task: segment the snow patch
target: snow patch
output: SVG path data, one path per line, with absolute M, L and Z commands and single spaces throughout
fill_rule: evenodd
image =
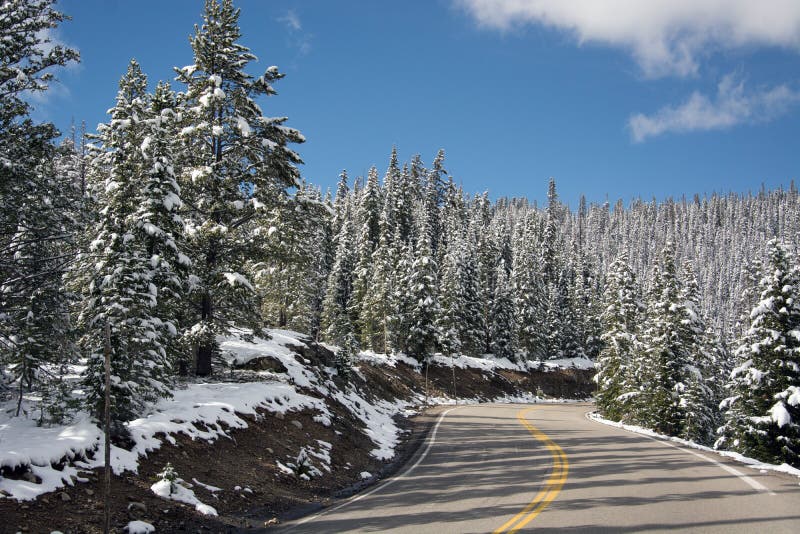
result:
M 162 480 L 151 485 L 151 491 L 157 495 L 165 499 L 181 502 L 194 506 L 197 511 L 204 515 L 218 516 L 218 514 L 215 508 L 203 503 L 197 498 L 192 490 L 186 487 L 179 482 L 171 482 L 167 480 Z
M 156 531 L 155 527 L 149 523 L 139 520 L 129 522 L 126 526 L 125 531 L 129 534 L 148 534 L 152 533 Z

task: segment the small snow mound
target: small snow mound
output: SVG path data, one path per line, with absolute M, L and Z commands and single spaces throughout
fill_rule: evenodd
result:
M 364 480 L 368 479 L 372 477 L 372 475 L 370 472 L 364 471 L 362 472 L 361 472 L 359 476 Z
M 144 521 L 137 520 L 129 522 L 125 528 L 125 531 L 129 534 L 149 534 L 155 532 L 156 530 L 154 526 Z
M 178 483 L 172 483 L 167 480 L 162 480 L 151 485 L 151 491 L 161 497 L 167 499 L 185 503 L 194 506 L 197 511 L 204 515 L 218 516 L 217 511 L 212 507 L 203 503 L 197 498 L 192 490 Z

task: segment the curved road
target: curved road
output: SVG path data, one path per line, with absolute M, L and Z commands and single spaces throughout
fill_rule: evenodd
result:
M 760 472 L 712 454 L 689 449 L 590 421 L 584 415 L 593 408 L 591 404 L 496 405 L 464 405 L 445 411 L 423 445 L 401 474 L 319 513 L 281 526 L 279 532 L 348 532 L 469 533 L 525 531 L 594 532 L 800 532 L 800 479 L 786 475 Z

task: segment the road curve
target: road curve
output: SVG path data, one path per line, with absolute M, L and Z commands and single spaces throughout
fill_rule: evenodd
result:
M 699 452 L 590 421 L 584 416 L 593 406 L 586 404 L 493 405 L 463 405 L 447 411 L 403 472 L 346 501 L 335 504 L 320 513 L 283 525 L 271 532 L 350 532 L 469 533 L 530 531 L 589 532 L 800 532 L 800 480 L 787 475 L 759 472 L 710 453 Z

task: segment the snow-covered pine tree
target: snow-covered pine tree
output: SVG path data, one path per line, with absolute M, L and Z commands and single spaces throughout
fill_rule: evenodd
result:
M 329 209 L 322 201 L 320 191 L 303 182 L 292 197 L 283 197 L 272 211 L 275 216 L 270 219 L 271 227 L 266 229 L 267 239 L 263 240 L 267 251 L 263 260 L 253 263 L 251 269 L 261 300 L 262 316 L 266 323 L 281 328 L 289 328 L 315 337 L 319 329 L 321 308 L 328 274 L 324 253 L 331 216 Z
M 450 239 L 446 247 L 447 251 L 442 258 L 443 264 L 440 268 L 439 303 L 439 313 L 435 320 L 438 334 L 437 348 L 446 355 L 460 354 L 461 349 L 461 339 L 460 332 L 463 325 L 463 311 L 462 285 L 463 275 L 461 269 L 462 263 L 458 255 L 459 246 Z
M 644 336 L 645 344 L 644 350 L 649 370 L 643 375 L 647 377 L 643 385 L 644 390 L 639 398 L 640 419 L 649 427 L 661 433 L 676 436 L 683 432 L 686 412 L 682 397 L 686 389 L 689 358 L 689 349 L 682 335 L 682 323 L 684 316 L 681 295 L 682 289 L 675 262 L 675 245 L 669 241 L 662 251 L 656 279 L 652 283 L 651 299 L 648 303 L 648 323 L 649 327 Z
M 353 278 L 357 258 L 353 245 L 353 219 L 350 212 L 350 203 L 346 202 L 343 214 L 343 222 L 336 240 L 337 247 L 333 266 L 328 278 L 325 298 L 323 303 L 322 326 L 324 339 L 339 346 L 344 347 L 347 336 L 354 334 L 353 323 L 350 316 L 353 287 Z
M 285 126 L 286 117 L 266 118 L 254 99 L 275 94 L 272 83 L 283 77 L 276 66 L 268 67 L 262 75 L 254 78 L 244 70 L 256 57 L 240 43 L 239 10 L 234 8 L 231 0 L 206 0 L 202 23 L 189 40 L 195 57 L 193 64 L 176 70 L 178 80 L 187 86 L 181 97 L 184 126 L 180 133 L 184 145 L 181 159 L 183 198 L 187 208 L 188 249 L 194 265 L 190 304 L 195 323 L 189 328 L 188 337 L 196 348 L 195 373 L 207 376 L 212 370 L 212 358 L 216 349 L 216 335 L 227 331 L 232 326 L 259 328 L 261 324 L 257 294 L 245 273 L 247 261 L 260 261 L 266 249 L 259 242 L 269 236 L 252 236 L 253 227 L 268 216 L 289 187 L 298 185 L 300 157 L 286 145 L 305 140 L 299 132 Z
M 794 255 L 776 239 L 767 244 L 768 259 L 759 286 L 761 299 L 750 313 L 750 327 L 739 341 L 736 351 L 738 366 L 732 371 L 729 384 L 730 397 L 722 403 L 725 419 L 716 446 L 737 451 L 745 455 L 769 462 L 800 466 L 800 335 L 800 276 Z
M 628 263 L 627 255 L 623 254 L 610 265 L 605 292 L 605 308 L 601 317 L 603 328 L 602 340 L 603 346 L 598 358 L 595 380 L 597 384 L 596 403 L 600 412 L 604 417 L 616 421 L 622 420 L 629 410 L 629 403 L 625 400 L 638 393 L 631 386 L 632 379 L 626 385 L 626 378 L 632 376 L 637 332 L 639 328 L 643 307 L 640 301 L 635 276 Z
M 332 228 L 334 240 L 338 239 L 343 224 L 347 215 L 345 212 L 349 200 L 348 196 L 350 192 L 349 179 L 346 170 L 342 170 L 339 176 L 339 180 L 337 187 L 333 204 L 333 213 Z
M 507 268 L 502 259 L 497 266 L 494 297 L 491 306 L 491 351 L 496 357 L 507 358 L 513 361 L 516 349 L 516 331 L 513 292 Z
M 375 333 L 375 326 L 370 322 L 365 322 L 366 315 L 365 311 L 366 301 L 373 275 L 373 256 L 379 244 L 381 232 L 380 223 L 381 193 L 378 181 L 377 169 L 373 166 L 369 172 L 366 184 L 358 202 L 358 212 L 356 218 L 360 225 L 357 243 L 357 260 L 354 276 L 350 315 L 355 318 L 355 328 L 359 342 L 364 347 L 371 346 L 371 341 Z
M 104 401 L 104 333 L 107 324 L 110 328 L 112 419 L 117 422 L 131 419 L 141 414 L 147 403 L 170 395 L 171 365 L 167 352 L 170 337 L 177 333 L 167 301 L 181 294 L 181 278 L 177 273 L 180 267 L 189 265 L 188 258 L 178 249 L 182 222 L 177 213 L 181 206 L 180 191 L 173 173 L 170 129 L 165 123 L 172 120 L 173 110 L 160 106 L 169 98 L 167 89 L 163 85 L 157 100 L 146 93 L 147 81 L 137 62 L 132 60 L 125 75 L 121 78 L 115 107 L 110 110 L 111 122 L 100 126 L 97 138 L 101 145 L 90 170 L 97 202 L 102 208 L 90 232 L 93 237 L 90 247 L 79 255 L 75 275 L 86 283 L 78 319 L 83 333 L 81 344 L 88 355 L 87 367 L 84 376 L 87 403 L 91 412 L 100 419 Z
M 51 123 L 35 123 L 30 116 L 31 107 L 24 95 L 45 92 L 54 75 L 52 69 L 79 60 L 77 51 L 52 43 L 47 32 L 57 27 L 66 17 L 54 9 L 52 0 L 9 0 L 0 4 L 0 71 L 0 389 L 17 379 L 21 402 L 23 389 L 43 387 L 45 396 L 51 396 L 42 419 L 60 418 L 62 395 L 52 390 L 59 382 L 59 367 L 75 355 L 71 347 L 71 327 L 67 313 L 69 298 L 62 285 L 62 277 L 73 257 L 72 242 L 79 192 L 70 181 L 71 176 L 52 164 L 61 157 L 53 143 L 59 133 Z
M 710 446 L 714 440 L 717 406 L 714 405 L 714 395 L 708 379 L 713 374 L 715 347 L 708 335 L 701 311 L 699 290 L 692 263 L 687 261 L 683 267 L 683 286 L 680 299 L 683 313 L 681 333 L 688 355 L 685 390 L 681 393 L 681 402 L 683 406 L 685 420 L 681 437 Z
M 481 281 L 478 261 L 477 246 L 468 235 L 459 242 L 461 250 L 459 256 L 461 263 L 460 273 L 461 277 L 462 315 L 459 335 L 463 353 L 472 356 L 480 356 L 484 353 L 487 327 L 485 321 L 484 304 L 480 285 Z
M 545 315 L 545 296 L 542 276 L 538 262 L 537 246 L 538 242 L 538 218 L 534 212 L 528 212 L 518 224 L 515 234 L 512 277 L 515 299 L 515 310 L 518 344 L 527 359 L 542 359 L 546 356 L 544 350 L 546 346 L 544 321 Z
M 428 218 L 426 212 L 422 211 L 418 217 L 417 239 L 407 285 L 409 308 L 407 313 L 408 317 L 409 331 L 407 340 L 408 354 L 423 362 L 432 353 L 439 334 L 435 319 L 440 315 L 437 288 L 438 284 L 437 275 L 438 270 L 433 256 Z

